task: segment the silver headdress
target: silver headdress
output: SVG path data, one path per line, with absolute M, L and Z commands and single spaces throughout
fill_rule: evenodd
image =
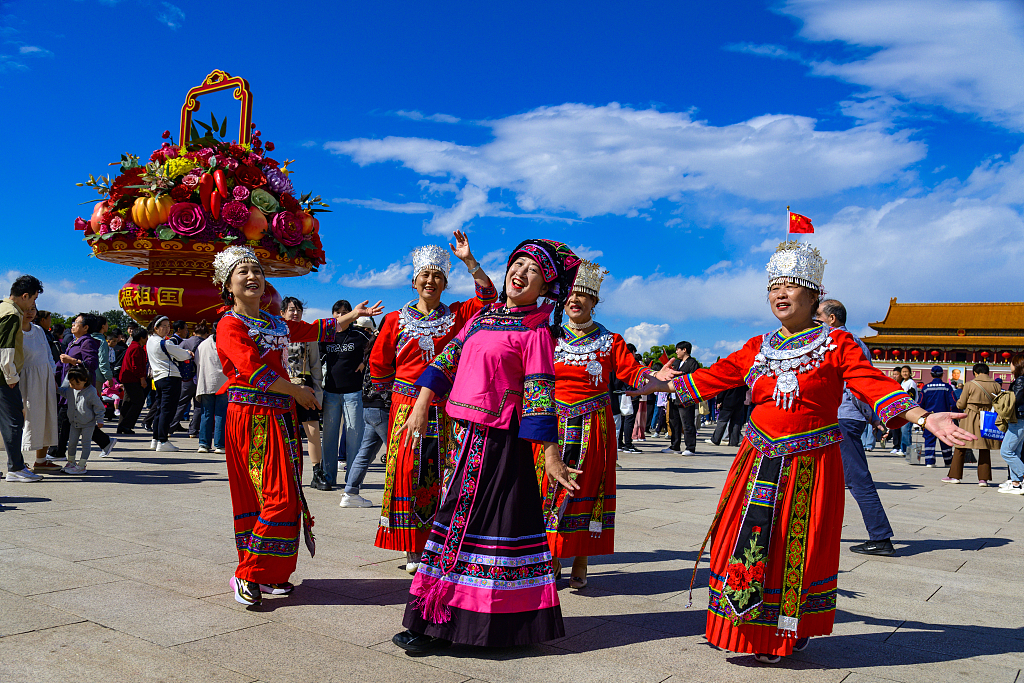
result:
M 808 244 L 797 241 L 787 241 L 779 244 L 777 250 L 771 257 L 766 268 L 769 276 L 768 289 L 780 282 L 790 282 L 813 289 L 818 292 L 823 292 L 823 276 L 826 263 L 819 251 Z
M 237 246 L 230 246 L 215 256 L 214 261 L 214 272 L 213 283 L 219 288 L 223 288 L 230 277 L 232 271 L 239 263 L 250 263 L 261 264 L 253 249 L 249 247 Z
M 578 268 L 573 286 L 571 291 L 584 293 L 599 298 L 600 290 L 604 277 L 608 274 L 607 270 L 603 268 L 598 264 L 586 260 L 582 260 Z
M 448 280 L 451 268 L 449 252 L 444 248 L 437 245 L 426 245 L 414 249 L 412 253 L 413 263 L 413 280 L 424 270 L 432 270 L 440 272 Z

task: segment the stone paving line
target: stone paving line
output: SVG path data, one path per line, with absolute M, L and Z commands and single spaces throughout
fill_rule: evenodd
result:
M 9 509 L 0 514 L 0 683 L 156 681 L 238 682 L 399 680 L 425 682 L 610 680 L 648 682 L 717 681 L 975 681 L 1024 683 L 1023 554 L 1024 498 L 978 487 L 972 467 L 963 485 L 942 485 L 943 470 L 907 465 L 903 459 L 876 448 L 869 461 L 896 535 L 896 558 L 862 557 L 847 549 L 866 537 L 858 507 L 847 493 L 835 632 L 772 667 L 710 646 L 703 637 L 708 564 L 701 562 L 691 608 L 687 608 L 689 575 L 736 449 L 704 444 L 711 430 L 702 428 L 696 458 L 660 453 L 664 438 L 637 444 L 643 454 L 620 454 L 616 554 L 592 559 L 588 588 L 577 592 L 560 583 L 566 637 L 530 647 L 491 650 L 456 645 L 441 655 L 411 658 L 389 641 L 400 625 L 411 578 L 398 568 L 405 556 L 372 546 L 380 509 L 340 509 L 340 494 L 305 490 L 316 521 L 318 555 L 312 560 L 302 548 L 292 597 L 266 598 L 260 611 L 247 611 L 234 601 L 227 584 L 236 563 L 224 456 L 194 453 L 195 440 L 176 439 L 180 453 L 141 451 L 149 436 L 122 437 L 111 458 L 94 458 L 85 477 L 53 475 L 36 484 L 0 483 L 0 499 Z M 383 467 L 375 462 L 361 493 L 379 505 L 383 484 Z

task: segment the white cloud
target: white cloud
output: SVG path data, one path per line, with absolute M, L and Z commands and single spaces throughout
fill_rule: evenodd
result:
M 319 283 L 327 284 L 331 282 L 337 269 L 337 264 L 328 258 L 325 264 L 321 265 L 314 277 Z
M 24 45 L 19 48 L 19 53 L 23 55 L 36 56 L 53 56 L 52 52 L 46 49 L 36 46 Z
M 157 14 L 157 20 L 172 29 L 177 29 L 181 27 L 185 19 L 185 15 L 182 9 L 168 2 L 165 1 L 161 3 L 162 9 Z
M 0 55 L 0 73 L 11 71 L 27 71 L 28 67 L 20 62 L 17 61 L 12 57 L 8 55 Z
M 1019 266 L 1024 257 L 1024 146 L 1009 159 L 993 159 L 979 165 L 964 182 L 950 180 L 931 192 L 899 198 L 876 206 L 848 206 L 816 227 L 816 234 L 807 237 L 827 258 L 824 285 L 829 294 L 847 304 L 853 329 L 884 317 L 891 296 L 907 302 L 956 302 L 1018 300 L 1020 289 L 1001 287 L 997 283 L 1019 281 Z M 766 303 L 764 263 L 780 239 L 770 238 L 751 249 L 751 264 L 734 263 L 700 276 L 655 274 L 605 282 L 603 306 L 616 315 L 673 323 L 673 329 L 687 331 L 677 323 L 713 318 L 771 329 L 776 323 Z
M 345 203 L 370 209 L 390 212 L 411 214 L 426 213 L 434 213 L 441 210 L 441 207 L 424 203 L 413 202 L 403 203 L 396 203 L 378 199 L 363 200 L 340 198 L 335 198 L 333 201 L 337 203 Z
M 337 282 L 344 286 L 359 288 L 382 288 L 387 289 L 408 286 L 411 281 L 412 265 L 396 261 L 380 272 L 372 269 L 364 272 L 360 266 L 355 273 L 342 275 Z
M 873 50 L 868 56 L 841 63 L 826 61 L 814 63 L 811 73 L 838 78 L 918 103 L 940 105 L 953 111 L 977 114 L 985 120 L 1024 130 L 1024 5 L 1017 0 L 903 0 L 897 3 L 886 0 L 787 0 L 779 11 L 800 18 L 804 23 L 799 35 L 813 41 L 842 41 L 863 50 Z
M 637 110 L 614 103 L 599 107 L 577 104 L 548 107 L 480 124 L 491 128 L 495 139 L 476 147 L 438 140 L 392 137 L 325 143 L 325 150 L 349 156 L 360 165 L 396 161 L 422 175 L 460 184 L 453 206 L 440 210 L 425 225 L 426 233 L 441 234 L 460 227 L 478 216 L 524 217 L 558 219 L 554 214 L 570 213 L 584 218 L 606 214 L 633 216 L 659 198 L 679 201 L 685 193 L 720 192 L 756 200 L 777 201 L 829 195 L 843 190 L 897 179 L 907 166 L 925 157 L 925 144 L 910 140 L 908 131 L 888 133 L 878 124 L 858 125 L 846 130 L 817 131 L 814 118 L 786 115 L 763 115 L 741 123 L 718 127 L 694 120 L 686 113 Z M 489 191 L 499 189 L 512 191 L 520 214 L 488 201 Z
M 583 245 L 572 247 L 574 253 L 581 258 L 592 261 L 603 256 L 604 252 L 598 249 L 594 249 Z
M 732 261 L 726 260 L 722 260 L 705 269 L 703 273 L 708 274 L 728 268 L 732 265 Z
M 431 121 L 445 123 L 458 123 L 460 119 L 450 115 L 438 113 L 431 115 L 425 115 L 418 111 L 397 110 L 395 114 L 402 117 L 418 121 Z
M 702 362 L 706 366 L 711 364 L 721 357 L 725 357 L 741 348 L 746 342 L 746 340 L 718 340 L 709 348 L 705 348 L 694 345 L 692 355 Z
M 804 62 L 803 58 L 799 55 L 779 45 L 765 44 L 758 44 L 748 42 L 725 45 L 725 49 L 729 51 L 750 54 L 778 59 L 783 59 Z
M 667 324 L 657 324 L 646 322 L 642 322 L 627 328 L 622 336 L 627 342 L 635 345 L 638 351 L 642 353 L 648 351 L 652 346 L 665 344 L 672 327 Z
M 51 282 L 41 277 L 44 290 L 37 300 L 37 309 L 47 310 L 64 315 L 70 315 L 84 311 L 96 310 L 101 312 L 119 308 L 116 292 L 112 293 L 93 292 L 85 293 L 75 291 L 78 284 L 66 280 Z M 0 295 L 7 296 L 10 291 L 10 287 L 16 278 L 25 273 L 15 270 L 9 270 L 0 277 Z

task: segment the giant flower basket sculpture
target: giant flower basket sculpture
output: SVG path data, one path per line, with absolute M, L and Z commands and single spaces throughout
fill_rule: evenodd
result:
M 122 154 L 116 176 L 92 176 L 79 186 L 93 187 L 101 196 L 88 220 L 76 217 L 75 228 L 84 232 L 96 258 L 142 269 L 119 290 L 119 304 L 130 315 L 144 325 L 160 314 L 194 323 L 213 319 L 222 301 L 212 282 L 213 256 L 232 244 L 253 245 L 269 277 L 302 276 L 326 263 L 316 215 L 329 206 L 309 193 L 297 196 L 289 177 L 288 162 L 280 163 L 267 155 L 275 150 L 272 142 L 264 143 L 251 120 L 252 98 L 247 80 L 216 69 L 198 86 L 190 90 L 182 110 L 178 145 L 169 131 L 163 131 L 164 143 L 144 163 L 135 155 Z M 227 120 L 193 121 L 192 114 L 199 109 L 198 95 L 232 88 L 241 105 L 238 139 L 227 140 Z M 268 282 L 262 305 L 276 314 L 280 307 L 280 295 Z

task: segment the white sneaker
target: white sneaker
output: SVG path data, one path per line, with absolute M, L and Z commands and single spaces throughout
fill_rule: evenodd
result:
M 892 449 L 890 452 L 890 454 L 895 455 L 902 455 L 902 451 L 901 451 L 898 449 Z
M 415 563 L 411 562 L 406 564 L 405 570 L 411 575 L 415 575 L 419 566 L 418 562 Z
M 152 439 L 150 444 L 149 446 L 149 450 L 153 450 L 154 451 L 157 449 L 158 443 L 156 439 Z
M 225 449 L 223 448 L 217 447 L 213 449 L 213 453 L 219 454 L 223 454 L 225 453 Z
M 66 465 L 61 469 L 64 473 L 72 475 L 83 475 L 87 473 L 86 467 L 77 464 L 75 465 Z
M 167 441 L 168 442 L 159 442 L 155 450 L 158 452 L 175 452 L 181 450 L 171 442 Z
M 364 498 L 357 494 L 351 494 L 343 493 L 339 506 L 347 508 L 367 508 L 375 506 L 370 500 Z
M 26 467 L 21 470 L 14 472 L 8 472 L 6 475 L 6 481 L 11 482 L 24 483 L 42 481 L 43 476 L 34 473 Z
M 685 450 L 680 454 L 683 456 L 694 456 L 698 455 L 696 453 L 689 450 Z
M 1018 487 L 1009 486 L 1003 487 L 1001 486 L 997 492 L 1011 494 L 1024 495 L 1024 486 L 1016 486 Z
M 714 445 L 714 442 L 712 441 L 713 440 L 709 438 L 704 440 L 705 443 Z
M 47 454 L 45 459 L 49 462 L 52 462 L 60 460 L 66 460 L 66 456 L 57 455 L 53 455 Z
M 675 450 L 671 448 L 665 448 L 660 451 L 662 453 L 666 453 L 681 454 L 681 451 Z
M 1001 489 L 1009 488 L 1013 485 L 1013 481 L 1009 479 L 1000 484 L 998 488 Z
M 208 447 L 203 445 L 200 445 L 197 449 L 197 453 L 209 453 L 210 451 Z
M 118 440 L 119 439 L 111 437 L 107 447 L 102 450 L 100 457 L 106 458 L 110 456 L 113 449 Z

